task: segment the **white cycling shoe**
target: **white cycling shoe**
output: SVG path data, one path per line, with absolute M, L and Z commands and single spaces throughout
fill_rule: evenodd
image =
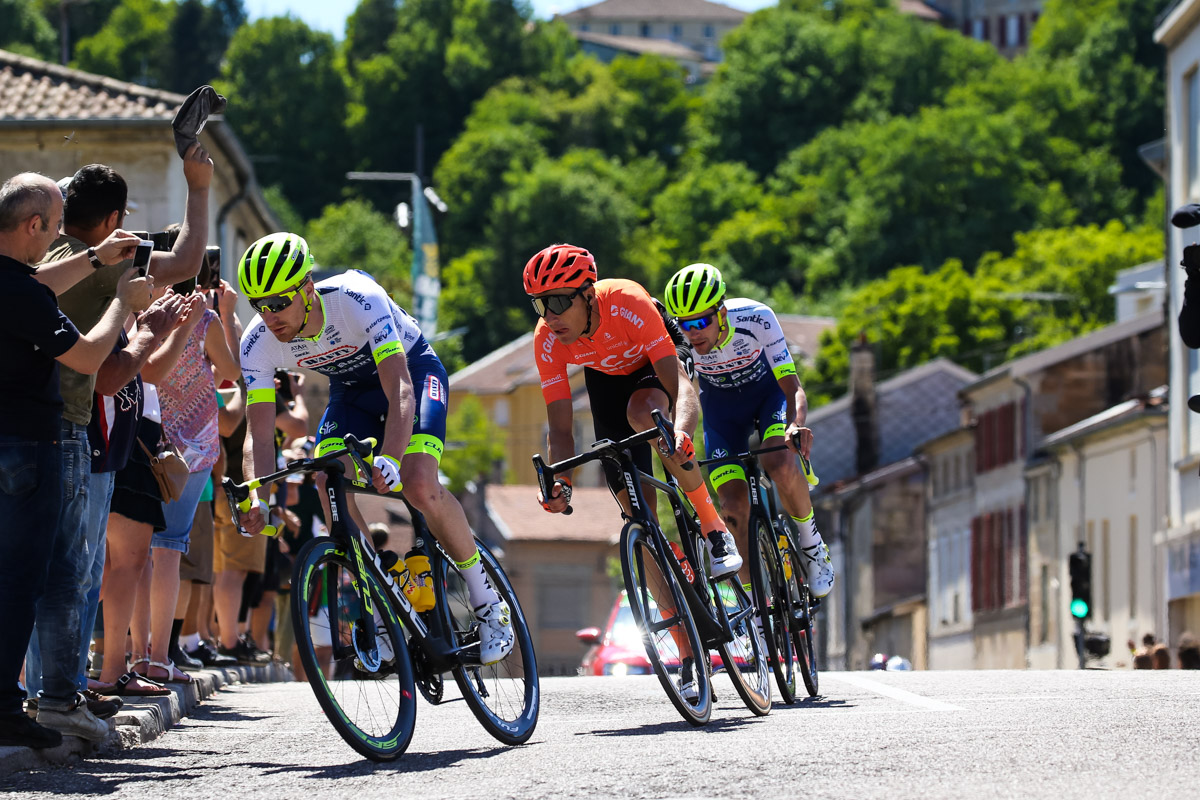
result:
M 813 596 L 817 598 L 822 598 L 829 594 L 833 587 L 835 579 L 835 572 L 831 562 L 828 547 L 821 541 L 816 545 L 800 549 L 804 556 L 806 581 Z
M 743 564 L 742 558 L 738 552 L 732 535 L 728 531 L 713 530 L 706 535 L 706 546 L 709 554 L 711 566 L 711 574 L 713 578 L 721 578 L 737 572 Z
M 698 686 L 693 676 L 694 664 L 693 659 L 684 659 L 681 664 L 680 676 L 677 683 L 680 692 L 680 696 L 687 702 L 691 704 L 695 704 L 699 698 Z
M 483 665 L 494 664 L 504 659 L 512 650 L 515 642 L 515 637 L 511 622 L 511 614 L 509 606 L 501 598 L 488 605 L 478 607 L 473 611 L 479 624 L 480 650 L 480 660 Z

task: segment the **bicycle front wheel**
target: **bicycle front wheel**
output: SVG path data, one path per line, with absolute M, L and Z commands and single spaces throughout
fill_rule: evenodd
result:
M 669 699 L 686 721 L 697 726 L 707 723 L 712 712 L 712 694 L 705 650 L 698 633 L 688 603 L 665 558 L 675 558 L 674 554 L 663 555 L 654 538 L 640 523 L 626 523 L 621 536 L 621 558 L 627 597 L 634 620 L 641 634 L 648 659 Z M 684 691 L 689 682 L 691 686 L 686 697 Z
M 733 636 L 731 641 L 722 643 L 716 648 L 722 659 L 723 667 L 746 706 L 756 715 L 763 716 L 769 713 L 771 706 L 771 672 L 767 662 L 766 646 L 755 625 L 755 609 L 738 576 L 735 574 L 716 583 L 717 601 L 724 604 Z
M 540 687 L 532 638 L 515 592 L 499 563 L 484 544 L 476 542 L 489 581 L 509 607 L 515 641 L 512 651 L 501 661 L 488 665 L 459 665 L 452 672 L 466 702 L 484 728 L 496 739 L 508 745 L 518 745 L 528 740 L 536 727 L 540 705 Z M 466 583 L 447 557 L 441 560 L 444 565 L 444 607 L 456 646 L 468 646 L 479 642 L 478 629 Z
M 815 650 L 814 621 L 811 592 L 805 581 L 801 565 L 805 563 L 802 556 L 789 537 L 787 551 L 787 556 L 792 566 L 793 577 L 789 582 L 788 602 L 791 621 L 791 632 L 797 660 L 797 665 L 807 693 L 811 697 L 817 697 L 819 690 L 819 677 Z
M 761 517 L 755 517 L 751 523 L 755 552 L 751 554 L 757 562 L 756 569 L 752 574 L 752 584 L 755 604 L 758 610 L 769 660 L 784 703 L 794 703 L 797 685 L 796 659 L 791 632 L 792 622 L 790 611 L 788 577 L 791 568 L 789 563 L 781 557 L 774 531 Z
M 398 619 L 376 578 L 359 572 L 352 555 L 331 539 L 324 537 L 310 541 L 298 554 L 293 572 L 292 610 L 296 644 L 306 676 L 328 720 L 351 747 L 373 761 L 391 761 L 403 754 L 411 741 L 415 725 L 416 697 L 410 654 Z M 367 624 L 374 628 L 374 647 L 365 634 Z M 369 586 L 371 611 L 367 611 L 363 595 Z

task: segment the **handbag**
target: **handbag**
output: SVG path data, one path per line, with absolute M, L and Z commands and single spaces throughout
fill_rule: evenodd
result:
M 140 438 L 138 442 L 149 458 L 151 470 L 158 485 L 164 502 L 174 502 L 182 496 L 190 475 L 188 464 L 183 457 L 169 441 L 164 439 L 165 443 L 158 454 L 153 453 Z

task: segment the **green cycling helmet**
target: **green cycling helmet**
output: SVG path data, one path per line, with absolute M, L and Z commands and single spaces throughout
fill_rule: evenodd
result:
M 718 305 L 724 297 L 726 288 L 720 272 L 712 264 L 696 263 L 685 267 L 670 278 L 665 288 L 664 301 L 668 313 L 675 317 L 686 317 L 706 311 Z
M 279 232 L 262 237 L 249 246 L 239 264 L 238 277 L 240 290 L 246 297 L 255 298 L 273 296 L 298 287 L 311 273 L 314 261 L 306 241 L 295 233 Z

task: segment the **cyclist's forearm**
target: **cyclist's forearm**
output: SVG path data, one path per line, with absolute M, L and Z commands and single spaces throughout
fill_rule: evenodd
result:
M 394 392 L 388 396 L 389 408 L 386 416 L 383 445 L 380 452 L 401 460 L 410 442 L 415 411 L 415 400 L 411 383 L 401 382 Z
M 550 431 L 548 438 L 548 454 L 550 462 L 555 463 L 573 457 L 575 453 L 575 444 L 573 434 L 569 429 L 565 431 Z M 569 479 L 574 470 L 560 474 Z
M 682 373 L 679 382 L 679 391 L 677 399 L 674 420 L 675 429 L 687 432 L 689 436 L 694 437 L 698 423 L 700 407 L 696 390 L 690 381 L 683 378 Z
M 787 375 L 778 381 L 786 399 L 786 406 L 787 418 L 800 426 L 804 426 L 807 418 L 808 407 L 806 394 L 795 375 Z

